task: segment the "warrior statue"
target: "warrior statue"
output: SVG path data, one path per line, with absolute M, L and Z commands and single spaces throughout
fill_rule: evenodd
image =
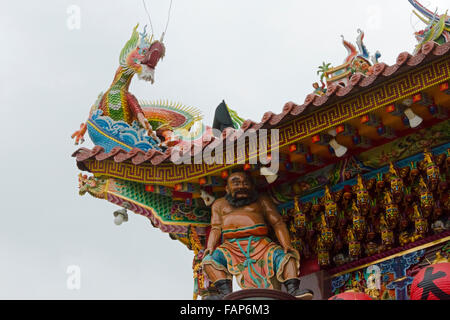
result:
M 211 299 L 221 299 L 226 295 L 232 292 L 232 277 L 236 276 L 238 283 L 242 289 L 258 288 L 265 289 L 279 289 L 281 282 L 285 285 L 287 292 L 299 299 L 310 300 L 313 296 L 310 290 L 299 289 L 300 281 L 298 277 L 299 267 L 299 253 L 292 246 L 288 230 L 270 197 L 257 194 L 251 179 L 244 171 L 232 173 L 227 179 L 226 196 L 215 201 L 212 206 L 211 229 L 202 264 L 208 277 L 218 291 L 220 295 L 207 297 Z M 272 241 L 268 236 L 269 227 L 272 228 L 281 246 Z

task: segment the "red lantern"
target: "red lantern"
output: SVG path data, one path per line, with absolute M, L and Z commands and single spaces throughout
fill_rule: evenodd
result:
M 311 138 L 312 139 L 312 143 L 316 143 L 320 141 L 321 139 L 320 135 L 316 135 Z
M 388 113 L 391 113 L 395 111 L 396 109 L 394 104 L 390 104 L 392 105 L 388 105 L 386 108 L 386 112 Z
M 229 175 L 228 171 L 225 170 L 221 172 L 221 178 L 225 180 L 227 179 Z
M 439 86 L 440 91 L 442 91 L 443 92 L 448 90 L 449 88 L 449 83 L 447 82 L 443 83 L 442 82 Z
M 373 300 L 370 296 L 364 293 L 360 292 L 359 292 L 347 291 L 349 292 L 344 292 L 336 295 L 328 299 L 329 300 Z
M 411 300 L 450 300 L 450 263 L 442 263 L 430 265 L 421 269 L 414 279 L 411 286 Z
M 413 96 L 413 101 L 414 103 L 418 102 L 422 100 L 422 95 L 419 93 Z
M 361 124 L 365 124 L 365 123 L 369 122 L 370 119 L 368 115 L 363 115 L 365 116 L 361 116 L 360 120 Z

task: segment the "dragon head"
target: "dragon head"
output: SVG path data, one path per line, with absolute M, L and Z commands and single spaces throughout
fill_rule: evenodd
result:
M 120 57 L 120 65 L 128 74 L 137 74 L 139 78 L 154 83 L 154 71 L 159 60 L 163 58 L 165 54 L 165 47 L 162 41 L 154 40 L 153 42 L 153 34 L 150 38 L 146 32 L 145 27 L 143 33 L 138 33 L 137 29 L 139 25 L 138 23 L 134 28 L 131 37 L 127 42 L 121 52 Z

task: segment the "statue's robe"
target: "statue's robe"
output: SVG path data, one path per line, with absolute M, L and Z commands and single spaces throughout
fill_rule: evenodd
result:
M 238 283 L 242 289 L 258 288 L 275 289 L 279 289 L 280 283 L 290 279 L 284 279 L 283 274 L 286 264 L 291 258 L 295 259 L 298 269 L 300 259 L 297 253 L 291 252 L 285 253 L 283 249 L 269 238 L 267 237 L 268 229 L 266 225 L 261 224 L 250 227 L 239 229 L 222 231 L 222 244 L 216 248 L 212 254 L 206 256 L 203 260 L 203 266 L 209 265 L 218 270 L 224 271 L 227 275 L 227 279 L 232 279 L 232 276 L 236 276 Z

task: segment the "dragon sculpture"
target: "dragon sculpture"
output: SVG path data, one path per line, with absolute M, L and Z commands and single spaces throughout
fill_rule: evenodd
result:
M 358 35 L 356 41 L 357 46 L 346 40 L 343 35 L 341 35 L 343 47 L 347 50 L 347 55 L 342 64 L 336 67 L 330 67 L 332 63 L 327 63 L 323 62 L 322 66 L 318 67 L 317 75 L 320 75 L 320 80 L 322 84 L 321 88 L 317 82 L 313 84 L 315 94 L 319 96 L 324 95 L 332 84 L 343 86 L 347 86 L 353 74 L 360 74 L 364 76 L 370 76 L 373 72 L 373 66 L 378 63 L 381 56 L 381 52 L 377 51 L 371 56 L 367 48 L 364 43 L 364 31 L 360 29 L 357 29 Z M 326 79 L 326 83 L 322 80 Z
M 440 44 L 442 44 L 450 41 L 450 18 L 446 13 L 442 15 L 437 15 L 437 9 L 434 13 L 421 4 L 415 0 L 408 0 L 410 3 L 417 11 L 413 10 L 413 13 L 423 22 L 427 25 L 425 29 L 415 32 L 415 36 L 418 42 L 418 43 L 415 49 L 414 54 L 418 53 L 424 44 L 429 41 L 434 41 Z
M 373 73 L 374 67 L 379 61 L 381 54 L 378 50 L 372 57 L 364 43 L 364 33 L 361 29 L 357 29 L 358 34 L 355 45 L 348 41 L 342 36 L 342 42 L 348 54 L 342 65 L 335 67 L 331 67 L 331 63 L 323 63 L 318 69 L 317 74 L 320 75 L 321 87 L 317 82 L 313 83 L 314 94 L 320 96 L 324 95 L 331 84 L 336 84 L 342 86 L 347 86 L 352 75 L 356 73 L 365 76 L 369 76 Z M 434 13 L 421 4 L 416 0 L 408 0 L 415 9 L 413 12 L 419 19 L 427 25 L 425 29 L 415 32 L 415 37 L 418 42 L 413 53 L 417 54 L 425 43 L 429 41 L 434 41 L 439 44 L 442 44 L 450 41 L 450 18 L 446 13 L 438 16 L 437 9 Z M 326 78 L 326 83 L 322 82 Z
M 153 35 L 149 38 L 144 27 L 143 33 L 137 32 L 139 24 L 134 27 L 131 37 L 120 52 L 119 65 L 112 83 L 106 92 L 100 94 L 97 100 L 90 110 L 89 117 L 86 123 L 81 124 L 80 129 L 71 135 L 76 144 L 82 143 L 87 130 L 94 144 L 103 147 L 107 153 L 113 148 L 118 146 L 127 151 L 137 148 L 147 151 L 152 148 L 163 152 L 165 148 L 187 141 L 194 142 L 200 140 L 204 134 L 208 134 L 210 128 L 203 125 L 197 126 L 195 132 L 188 131 L 198 122 L 202 119 L 200 111 L 192 107 L 187 107 L 165 101 L 154 102 L 138 101 L 134 95 L 129 92 L 130 83 L 136 73 L 140 79 L 154 83 L 154 70 L 158 63 L 165 55 L 165 47 L 162 40 L 153 40 Z

